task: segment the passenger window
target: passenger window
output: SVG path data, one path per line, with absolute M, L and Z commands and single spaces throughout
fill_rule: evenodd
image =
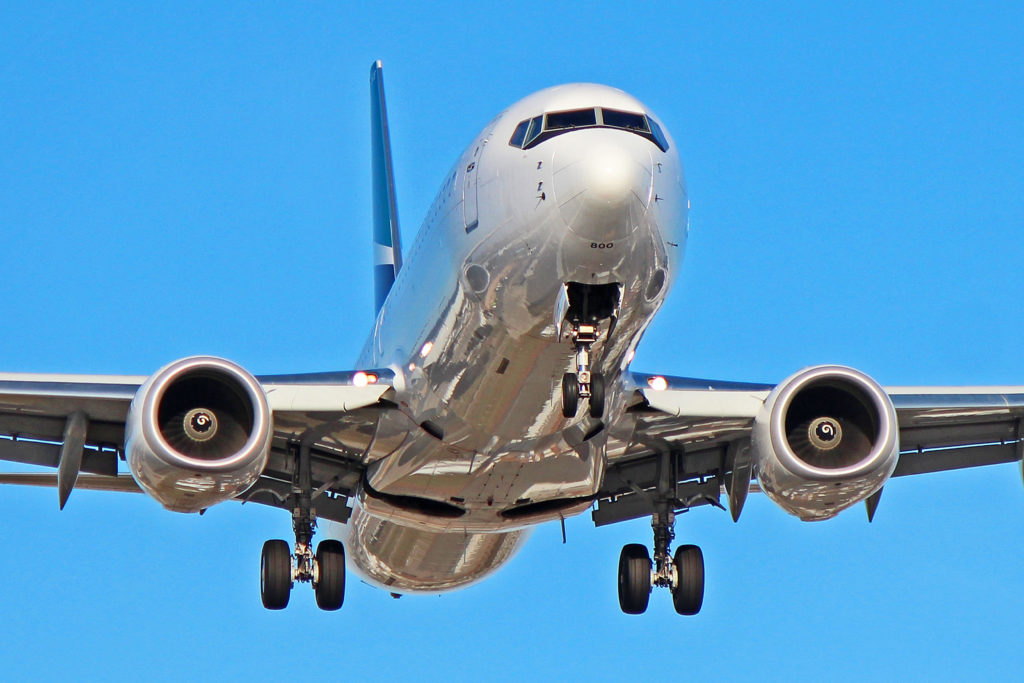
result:
M 647 122 L 647 118 L 642 114 L 638 114 L 629 112 L 607 109 L 602 109 L 604 126 L 619 128 L 644 133 L 650 132 Z
M 591 108 L 589 109 L 548 113 L 546 116 L 544 130 L 559 130 L 592 126 L 597 124 L 595 110 Z
M 530 123 L 530 119 L 526 119 L 518 124 L 509 142 L 510 145 L 514 147 L 522 148 L 523 146 Z

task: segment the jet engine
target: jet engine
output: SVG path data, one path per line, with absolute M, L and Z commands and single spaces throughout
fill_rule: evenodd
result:
M 780 507 L 805 521 L 828 519 L 880 490 L 896 467 L 899 453 L 898 423 L 894 407 L 886 392 L 871 378 L 858 371 L 843 366 L 818 366 L 804 369 L 781 383 L 770 393 L 755 421 L 752 436 L 752 453 L 761 488 Z
M 168 509 L 180 512 L 196 512 L 233 497 L 249 488 L 257 479 L 267 463 L 272 433 L 272 417 L 264 390 L 256 379 L 238 365 L 220 358 L 199 356 L 179 360 L 159 370 L 140 387 L 132 402 L 126 424 L 125 450 L 132 475 L 142 488 Z

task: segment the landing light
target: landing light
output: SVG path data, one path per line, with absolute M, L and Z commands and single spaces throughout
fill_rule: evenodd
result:
M 377 375 L 360 371 L 353 374 L 352 382 L 354 386 L 361 387 L 376 383 L 378 379 Z
M 423 344 L 420 350 L 419 354 L 422 358 L 426 358 L 428 354 L 429 354 L 433 347 L 433 341 L 428 341 Z
M 656 391 L 665 391 L 668 387 L 668 382 L 664 377 L 660 376 L 654 376 L 648 378 L 647 382 L 650 388 Z

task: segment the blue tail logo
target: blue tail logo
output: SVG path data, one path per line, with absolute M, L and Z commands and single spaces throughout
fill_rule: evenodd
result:
M 372 196 L 373 206 L 373 247 L 375 312 L 379 313 L 394 283 L 402 264 L 400 238 L 390 141 L 383 83 L 382 64 L 379 59 L 371 67 L 370 81 L 371 89 Z

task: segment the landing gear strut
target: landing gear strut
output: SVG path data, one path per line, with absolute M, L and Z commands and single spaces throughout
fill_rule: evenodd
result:
M 589 414 L 595 418 L 600 418 L 604 411 L 605 391 L 604 376 L 599 373 L 592 373 L 590 369 L 590 351 L 598 336 L 596 325 L 573 324 L 571 332 L 572 341 L 575 349 L 575 357 L 576 373 L 565 373 L 562 384 L 563 402 L 563 416 L 572 418 L 577 414 L 579 398 L 589 398 Z
M 312 504 L 312 481 L 308 446 L 301 444 L 298 451 L 298 466 L 293 487 L 293 528 L 295 535 L 294 551 L 290 554 L 287 542 L 280 540 L 271 540 L 264 544 L 261 559 L 261 597 L 265 608 L 277 610 L 287 607 L 291 589 L 295 582 L 311 583 L 314 589 L 317 605 L 323 610 L 337 610 L 343 605 L 345 584 L 345 554 L 343 545 L 337 540 L 323 540 L 313 554 L 312 540 L 317 519 Z
M 700 548 L 694 545 L 681 545 L 672 557 L 669 551 L 674 538 L 675 506 L 677 502 L 672 494 L 675 480 L 672 474 L 674 462 L 672 453 L 662 454 L 659 464 L 659 481 L 655 498 L 655 511 L 651 518 L 654 538 L 654 559 L 653 564 L 646 548 L 639 544 L 626 544 L 620 555 L 618 574 L 618 593 L 621 610 L 628 614 L 641 614 L 647 609 L 651 587 L 663 587 L 671 590 L 675 612 L 685 615 L 696 615 L 702 606 L 704 589 L 704 564 Z

